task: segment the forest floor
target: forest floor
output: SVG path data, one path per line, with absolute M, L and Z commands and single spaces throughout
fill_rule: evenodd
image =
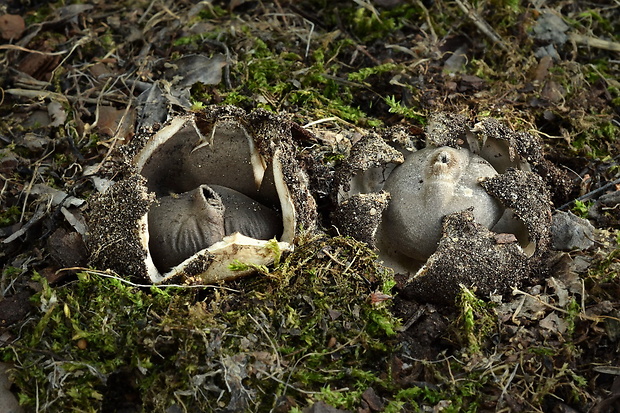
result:
M 497 0 L 359 0 L 101 1 L 11 1 L 0 5 L 0 302 L 0 352 L 12 383 L 10 388 L 26 411 L 178 412 L 215 411 L 300 411 L 323 412 L 475 411 L 620 412 L 620 165 L 620 3 L 616 0 L 584 2 Z M 322 153 L 328 173 L 347 156 L 352 140 L 366 131 L 400 126 L 421 137 L 431 113 L 457 113 L 474 122 L 490 116 L 541 139 L 545 157 L 570 177 L 570 188 L 554 196 L 554 210 L 571 211 L 596 227 L 588 248 L 551 252 L 537 275 L 505 296 L 478 297 L 466 288 L 451 307 L 417 301 L 401 293 L 402 278 L 380 265 L 373 250 L 358 241 L 337 235 L 324 219 L 324 232 L 301 239 L 295 251 L 255 276 L 212 287 L 154 286 L 89 266 L 82 219 L 95 188 L 89 172 L 135 136 L 143 123 L 223 104 L 282 113 L 301 126 L 317 121 L 333 137 L 308 144 Z M 314 192 L 321 216 L 329 216 L 329 181 Z M 157 106 L 147 106 L 144 96 L 156 83 L 161 91 Z M 201 63 L 197 68 L 181 58 L 198 55 Z

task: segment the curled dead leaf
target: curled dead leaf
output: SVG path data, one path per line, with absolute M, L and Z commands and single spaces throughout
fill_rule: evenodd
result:
M 0 35 L 4 40 L 19 39 L 25 30 L 25 23 L 23 18 L 18 15 L 7 14 L 0 16 Z
M 377 304 L 382 302 L 394 298 L 390 295 L 388 295 L 378 291 L 374 292 L 369 295 L 369 300 L 371 304 Z

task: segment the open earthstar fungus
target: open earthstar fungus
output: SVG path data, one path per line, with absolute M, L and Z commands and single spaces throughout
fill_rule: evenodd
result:
M 140 277 L 155 284 L 175 280 L 193 283 L 207 283 L 233 279 L 253 271 L 251 267 L 273 263 L 282 251 L 290 250 L 301 230 L 311 230 L 315 227 L 316 215 L 315 202 L 307 188 L 305 174 L 297 163 L 291 136 L 291 123 L 285 119 L 260 110 L 250 113 L 234 107 L 220 106 L 193 114 L 175 117 L 158 130 L 137 135 L 128 145 L 121 148 L 119 160 L 103 166 L 101 175 L 108 175 L 114 180 L 105 191 L 95 196 L 90 203 L 88 244 L 91 252 L 91 263 L 100 268 L 108 268 L 125 275 Z M 233 270 L 234 264 L 241 264 L 242 270 Z
M 426 142 L 402 145 L 402 138 L 390 140 L 390 132 L 386 134 L 388 144 L 374 133 L 362 138 L 337 174 L 335 192 L 339 204 L 333 216 L 336 225 L 346 234 L 356 237 L 361 234 L 363 240 L 376 247 L 384 264 L 400 273 L 409 274 L 406 290 L 419 300 L 452 303 L 462 287 L 474 287 L 483 295 L 506 292 L 526 279 L 540 263 L 540 259 L 549 247 L 551 220 L 551 202 L 546 183 L 534 170 L 545 162 L 539 142 L 530 134 L 513 131 L 495 119 L 486 119 L 472 127 L 462 116 L 439 113 L 431 117 L 426 133 Z M 380 210 L 368 229 L 369 220 L 362 221 L 357 218 L 370 210 Z M 382 150 L 384 157 L 369 153 L 368 148 Z
M 249 113 L 231 106 L 215 106 L 198 113 L 175 117 L 158 130 L 137 135 L 129 144 L 121 148 L 121 160 L 101 169 L 115 180 L 111 186 L 92 200 L 89 227 L 92 264 L 159 283 L 175 280 L 206 283 L 233 279 L 251 272 L 253 267 L 272 263 L 281 251 L 291 250 L 299 231 L 316 229 L 316 204 L 308 186 L 308 176 L 294 155 L 298 152 L 292 137 L 296 125 L 282 117 L 260 110 Z M 476 287 L 482 295 L 505 292 L 525 279 L 540 263 L 540 258 L 548 250 L 551 221 L 551 202 L 546 183 L 534 170 L 544 162 L 539 142 L 529 134 L 515 132 L 491 118 L 472 126 L 460 116 L 437 114 L 431 117 L 424 142 L 397 129 L 385 130 L 382 136 L 372 131 L 357 142 L 334 176 L 334 201 L 338 204 L 331 218 L 340 231 L 379 249 L 380 260 L 397 272 L 410 274 L 407 289 L 424 301 L 451 302 L 462 286 Z M 244 271 L 231 271 L 231 264 L 247 264 Z

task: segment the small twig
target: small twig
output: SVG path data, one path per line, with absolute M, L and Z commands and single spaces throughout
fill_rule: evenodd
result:
M 603 40 L 595 37 L 587 36 L 575 33 L 569 33 L 569 39 L 574 42 L 591 47 L 616 52 L 620 52 L 620 43 L 611 41 Z
M 514 287 L 512 293 L 514 295 L 523 295 L 526 297 L 532 298 L 545 306 L 554 310 L 557 311 L 561 312 L 565 314 L 569 314 L 569 311 L 565 310 L 561 308 L 548 303 L 537 297 L 524 291 L 518 289 L 518 288 Z
M 380 17 L 380 15 L 376 8 L 371 4 L 361 0 L 352 0 L 360 6 L 371 12 L 375 17 L 378 21 L 382 23 L 382 21 Z
M 302 126 L 302 128 L 304 128 L 305 129 L 315 125 L 327 122 L 339 120 L 341 120 L 337 117 L 326 117 L 328 118 L 324 118 L 313 121 Z
M 36 393 L 35 400 L 36 398 L 35 405 L 35 412 L 39 412 L 40 403 L 39 398 L 39 391 L 38 380 L 35 380 L 35 395 Z
M 0 45 L 0 50 L 16 50 L 31 53 L 44 55 L 53 56 L 66 54 L 69 51 L 51 52 L 44 52 L 36 50 L 29 49 L 19 46 L 9 44 L 7 45 Z
M 15 89 L 7 89 L 5 92 L 12 95 L 22 97 L 34 99 L 49 99 L 57 101 L 61 103 L 66 103 L 70 102 L 73 103 L 77 101 L 81 101 L 92 104 L 96 104 L 101 103 L 101 99 L 107 102 L 112 102 L 114 101 L 104 98 L 99 99 L 91 98 L 85 98 L 78 96 L 65 95 L 55 92 L 43 90 Z
M 57 101 L 61 103 L 68 103 L 68 96 L 55 92 L 48 91 L 44 90 L 38 90 L 16 89 L 7 89 L 6 93 L 11 95 L 29 98 L 42 100 L 48 98 Z
M 288 20 L 287 22 L 286 16 L 282 7 L 279 1 L 278 0 L 274 0 L 274 2 L 279 13 L 280 14 L 282 14 L 284 25 L 288 27 L 289 25 Z
M 421 307 L 416 310 L 416 311 L 399 330 L 401 332 L 407 331 L 412 325 L 418 321 L 424 312 L 425 311 L 425 307 Z
M 476 13 L 471 5 L 465 0 L 455 0 L 456 3 L 467 16 L 478 28 L 478 29 L 496 44 L 504 51 L 508 51 L 509 49 L 501 38 L 488 23 L 484 20 Z
M 278 369 L 281 368 L 281 360 L 276 346 L 274 342 L 269 335 L 256 319 L 250 314 L 247 314 L 250 318 L 257 326 L 265 336 L 269 342 L 274 352 Z
M 90 36 L 86 36 L 81 38 L 73 45 L 71 49 L 68 53 L 52 72 L 51 77 L 51 79 L 53 79 L 57 70 L 63 66 L 64 64 L 70 57 L 77 48 L 93 40 Z
M 343 276 L 345 275 L 355 262 L 357 258 L 358 255 L 356 255 L 347 265 L 341 274 Z M 365 280 L 368 282 L 363 276 L 362 276 L 364 279 Z
M 551 309 L 568 315 L 570 312 L 561 308 L 548 303 L 535 296 L 524 291 L 519 290 L 518 288 L 514 287 L 512 293 L 514 295 L 523 295 L 527 297 L 531 298 L 537 301 L 547 307 Z M 579 316 L 584 319 L 591 321 L 599 322 L 604 318 L 620 321 L 620 318 L 609 316 L 605 316 L 601 315 L 597 316 L 588 316 L 585 312 L 585 308 L 582 308 L 582 312 L 580 312 Z
M 88 274 L 101 276 L 101 277 L 114 279 L 131 286 L 141 288 L 168 288 L 168 287 L 185 289 L 198 288 L 206 288 L 219 289 L 236 293 L 240 293 L 242 291 L 218 285 L 204 284 L 185 284 L 187 285 L 179 284 L 140 284 L 132 282 L 115 275 L 100 271 L 93 270 L 82 267 L 68 267 L 59 269 L 57 273 L 61 271 L 81 271 Z
M 264 374 L 265 374 L 266 378 L 276 381 L 276 382 L 294 390 L 297 392 L 304 394 L 311 395 L 320 394 L 320 392 L 303 390 L 290 384 L 289 383 L 277 378 L 268 372 L 262 369 L 255 366 L 253 366 L 256 370 Z
M 421 0 L 416 0 L 416 5 L 420 8 L 421 8 L 424 14 L 425 18 L 430 30 L 432 39 L 431 39 L 433 43 L 437 43 L 438 39 L 437 35 L 434 29 L 430 18 L 430 14 L 428 10 Z
M 446 361 L 453 360 L 459 364 L 463 366 L 466 364 L 464 361 L 459 359 L 452 355 L 445 357 L 445 356 L 441 359 L 436 360 L 420 359 L 412 357 L 408 355 L 404 354 L 403 357 L 407 359 L 412 361 L 430 365 L 442 363 Z
M 515 311 L 511 317 L 511 321 L 516 325 L 520 325 L 521 324 L 519 320 L 517 320 L 517 317 L 523 307 L 524 304 L 527 297 L 524 296 L 521 301 L 518 305 Z
M 151 11 L 152 7 L 153 9 L 154 3 L 158 0 L 152 0 L 145 11 L 142 14 L 138 21 L 139 24 L 143 23 L 143 22 Z
M 449 360 L 449 359 L 446 358 L 445 361 L 446 361 L 446 365 L 448 370 L 448 372 L 450 376 L 452 384 L 455 385 L 456 383 L 455 377 L 454 377 Z
M 364 325 L 359 334 L 349 340 L 343 344 L 337 347 L 330 351 L 322 353 L 316 352 L 307 353 L 305 354 L 297 360 L 290 370 L 287 380 L 285 384 L 288 387 L 293 387 L 288 385 L 294 372 L 300 362 L 306 358 L 309 357 L 318 355 L 323 356 L 327 356 L 338 352 L 344 349 L 348 346 L 356 341 L 363 335 L 365 331 L 367 326 Z
M 368 57 L 374 64 L 378 66 L 382 64 L 382 62 L 380 61 L 368 52 L 364 46 L 357 44 L 355 46 L 356 49 Z M 351 82 L 351 84 L 356 85 L 355 83 Z
M 599 188 L 589 192 L 557 208 L 557 210 L 562 210 L 567 208 L 575 202 L 578 201 L 590 200 L 592 198 L 614 186 L 620 184 L 620 178 L 606 184 Z
M 502 400 L 506 394 L 509 387 L 511 383 L 515 376 L 519 366 L 520 366 L 520 363 L 516 363 L 515 367 L 512 372 L 505 386 L 503 386 L 502 392 L 498 401 L 498 402 Z
M 44 158 L 35 163 L 35 167 L 33 172 L 32 177 L 27 186 L 23 189 L 22 193 L 24 194 L 24 199 L 21 213 L 19 222 L 22 222 L 24 219 L 27 207 L 28 201 L 34 182 L 37 178 L 37 176 L 41 162 Z M 39 211 L 39 208 L 37 208 L 37 213 L 35 213 L 35 217 Z M 9 242 L 6 239 L 5 242 Z M 50 202 L 51 204 L 51 199 Z
M 312 36 L 314 31 L 315 27 L 314 23 L 304 18 L 304 21 L 308 23 L 310 26 L 310 30 L 308 34 L 308 38 L 305 51 L 304 59 L 307 59 L 310 49 Z
M 346 264 L 339 260 L 333 255 L 330 253 L 325 249 L 323 249 L 322 252 L 324 253 L 336 263 L 342 266 L 346 266 Z

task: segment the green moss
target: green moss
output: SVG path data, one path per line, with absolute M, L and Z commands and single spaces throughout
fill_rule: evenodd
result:
M 14 205 L 1 212 L 0 213 L 0 227 L 8 226 L 13 224 L 18 221 L 21 214 L 21 210 L 18 206 Z
M 243 271 L 254 270 L 260 273 L 265 274 L 270 273 L 267 267 L 263 265 L 249 264 L 244 263 L 236 260 L 231 263 L 228 267 L 231 271 Z
M 140 331 L 150 317 L 148 311 L 165 312 L 167 302 L 156 297 L 145 299 L 144 293 L 116 281 L 86 274 L 80 274 L 79 281 L 59 290 L 51 288 L 43 278 L 36 275 L 32 279 L 41 283 L 43 290 L 32 298 L 33 303 L 39 310 L 39 316 L 26 322 L 23 332 L 27 332 L 18 348 L 3 348 L 2 353 L 3 360 L 23 361 L 15 375 L 16 382 L 20 387 L 20 398 L 26 406 L 33 406 L 36 401 L 48 411 L 70 411 L 80 409 L 96 412 L 101 403 L 107 377 L 122 366 L 133 368 L 142 364 L 140 350 L 142 346 Z
M 421 113 L 411 108 L 404 106 L 401 102 L 397 102 L 395 96 L 389 96 L 384 99 L 390 109 L 389 108 L 390 113 L 394 113 L 402 116 L 406 118 L 415 120 L 421 124 L 425 124 L 425 116 Z
M 310 43 L 305 55 L 297 43 L 292 44 L 290 38 L 265 38 L 263 34 L 255 33 L 248 25 L 236 29 L 244 34 L 243 47 L 236 49 L 236 63 L 230 67 L 231 89 L 222 83 L 217 87 L 218 102 L 237 105 L 249 109 L 260 107 L 273 111 L 284 111 L 295 114 L 299 119 L 315 119 L 335 116 L 362 127 L 374 127 L 383 124 L 380 120 L 369 116 L 374 101 L 359 97 L 362 91 L 366 92 L 370 86 L 363 81 L 372 77 L 404 70 L 401 66 L 391 63 L 355 70 L 340 60 L 350 60 L 350 55 L 356 53 L 358 45 L 349 37 L 328 34 Z M 212 89 L 198 86 L 191 89 L 193 102 L 205 104 L 215 103 Z M 194 45 L 200 39 L 195 36 L 178 39 L 175 45 L 180 46 Z M 224 30 L 214 32 L 209 35 L 225 38 L 231 34 Z M 406 19 L 395 10 L 391 10 L 389 19 Z M 408 17 L 415 16 L 411 7 L 399 7 Z M 279 44 L 276 52 L 272 45 L 275 41 Z M 381 100 L 377 93 L 376 100 Z
M 462 412 L 476 412 L 480 404 L 479 401 L 481 397 L 480 390 L 484 385 L 487 380 L 478 373 L 460 373 L 461 366 L 454 365 L 455 372 L 461 376 L 458 381 L 452 381 L 447 378 L 443 378 L 443 385 L 436 387 L 414 386 L 398 390 L 391 401 L 389 402 L 384 411 L 387 412 L 420 411 L 421 404 L 426 408 L 431 406 L 438 410 L 445 412 L 457 413 Z
M 572 146 L 581 153 L 595 159 L 603 159 L 613 155 L 616 151 L 617 143 L 617 139 L 620 134 L 620 127 L 616 126 L 612 121 L 598 120 L 595 114 L 592 114 L 592 117 L 587 119 L 587 125 L 581 126 L 582 132 L 578 134 L 572 142 Z
M 620 106 L 620 88 L 612 86 L 609 86 L 607 90 L 612 97 L 611 104 L 614 106 Z
M 321 389 L 321 393 L 317 398 L 324 401 L 331 406 L 342 409 L 353 409 L 358 403 L 361 398 L 363 391 L 358 390 L 356 391 L 352 391 L 348 390 L 343 392 L 333 390 L 328 386 Z
M 116 47 L 116 43 L 111 33 L 106 33 L 98 38 L 99 41 L 101 45 L 104 49 L 108 51 L 112 51 Z
M 342 78 L 343 65 L 337 61 L 342 51 L 353 47 L 353 42 L 345 39 L 336 41 L 323 48 L 315 48 L 309 57 L 305 58 L 289 50 L 284 50 L 276 54 L 262 39 L 255 37 L 246 30 L 251 45 L 243 55 L 239 56 L 238 63 L 231 68 L 231 79 L 236 80 L 232 90 L 226 89 L 224 85 L 220 85 L 219 92 L 223 98 L 223 103 L 239 105 L 248 109 L 259 107 L 274 111 L 286 111 L 314 119 L 325 117 L 336 116 L 349 122 L 363 126 L 380 124 L 377 120 L 371 118 L 355 104 L 354 92 L 365 86 Z M 193 99 L 208 103 L 211 97 L 192 92 Z M 376 73 L 387 71 L 389 66 L 376 69 Z M 365 73 L 356 76 L 369 76 L 372 71 Z
M 198 13 L 198 17 L 203 20 L 207 20 L 216 19 L 228 15 L 228 11 L 220 6 L 218 5 L 213 5 L 209 4 L 209 5 Z
M 505 7 L 509 8 L 511 12 L 515 13 L 519 13 L 521 10 L 521 5 L 520 7 L 521 2 L 518 0 L 500 0 L 495 2 L 497 5 L 501 7 Z
M 54 10 L 58 8 L 58 4 L 64 3 L 64 0 L 54 3 L 51 2 L 42 4 L 34 10 L 29 12 L 24 18 L 27 27 L 31 25 L 41 23 L 47 20 L 50 16 Z
M 571 208 L 571 212 L 572 212 L 576 215 L 582 218 L 587 219 L 588 215 L 588 212 L 593 203 L 592 201 L 588 201 L 584 202 L 579 200 L 575 200 L 573 207 Z
M 381 39 L 385 40 L 393 35 L 411 20 L 419 20 L 422 14 L 420 8 L 409 4 L 402 4 L 389 10 L 377 8 L 371 6 L 365 7 L 359 6 L 351 7 L 351 3 L 339 4 L 335 1 L 325 5 L 325 11 L 327 23 L 336 25 L 335 17 L 338 16 L 342 22 L 355 37 L 366 43 Z M 336 8 L 335 12 L 332 8 Z
M 584 71 L 583 75 L 586 81 L 590 83 L 590 84 L 594 84 L 601 79 L 605 80 L 611 78 L 609 74 L 609 61 L 605 59 L 593 59 L 588 66 L 584 67 Z
M 461 339 L 468 348 L 470 353 L 475 354 L 480 352 L 484 347 L 491 334 L 495 331 L 497 317 L 494 308 L 494 304 L 482 300 L 478 298 L 468 288 L 463 288 L 458 300 L 460 315 L 457 321 L 459 334 Z
M 615 30 L 615 24 L 611 22 L 606 18 L 601 15 L 595 8 L 590 10 L 582 11 L 575 17 L 576 21 L 585 27 L 591 30 L 595 25 L 596 28 L 605 32 L 608 34 L 613 34 Z
M 193 35 L 191 36 L 187 36 L 181 37 L 177 39 L 173 42 L 173 46 L 175 47 L 184 46 L 196 43 L 197 40 L 201 39 L 201 35 Z
M 396 26 L 396 22 L 394 18 L 388 17 L 382 17 L 373 11 L 360 7 L 353 12 L 351 19 L 353 32 L 364 41 L 369 41 L 383 37 L 388 33 L 394 30 Z
M 605 247 L 593 262 L 588 271 L 588 276 L 586 280 L 587 286 L 589 288 L 600 286 L 610 282 L 616 282 L 618 279 L 618 263 L 620 255 L 620 231 L 616 230 L 610 234 L 614 238 L 613 241 L 607 241 Z M 597 291 L 604 297 L 612 298 L 608 290 Z
M 361 392 L 376 381 L 392 349 L 389 338 L 398 327 L 398 322 L 390 313 L 388 303 L 370 304 L 370 292 L 388 290 L 394 280 L 375 263 L 375 256 L 364 245 L 345 238 L 311 240 L 287 257 L 265 277 L 252 277 L 241 281 L 231 289 L 212 288 L 204 291 L 172 287 L 139 288 L 95 273 L 81 273 L 77 281 L 52 289 L 42 277 L 35 275 L 32 280 L 41 284 L 41 291 L 31 299 L 39 312 L 17 328 L 22 336 L 19 344 L 1 349 L 2 359 L 15 363 L 14 379 L 25 407 L 38 403 L 48 411 L 99 411 L 130 390 L 136 393 L 145 411 L 162 412 L 173 403 L 182 403 L 192 411 L 209 411 L 226 406 L 244 409 L 252 403 L 268 409 L 278 397 L 286 395 L 305 403 L 308 392 L 320 392 L 316 399 L 334 400 L 340 398 L 340 405 L 355 406 L 360 400 Z M 135 385 L 129 390 L 114 384 L 114 377 L 126 377 Z M 246 394 L 254 394 L 256 398 L 246 399 Z
M 393 63 L 387 63 L 381 65 L 363 68 L 355 72 L 349 74 L 348 77 L 349 81 L 357 82 L 361 82 L 365 81 L 369 77 L 375 75 L 386 73 L 393 71 L 399 67 L 399 66 Z

